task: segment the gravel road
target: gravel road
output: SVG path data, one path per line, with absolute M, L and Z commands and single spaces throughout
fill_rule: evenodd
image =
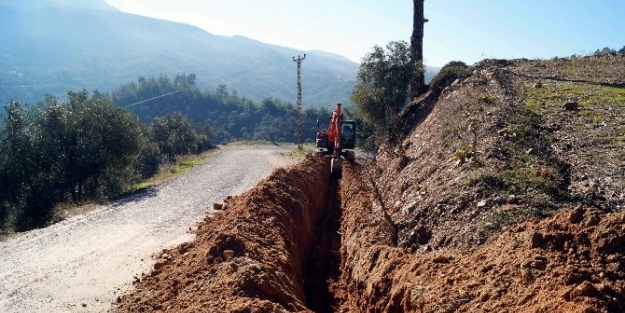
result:
M 152 190 L 95 209 L 83 215 L 73 217 L 46 228 L 18 234 L 0 243 L 0 312 L 104 312 L 110 310 L 112 301 L 132 287 L 133 277 L 149 270 L 154 262 L 152 256 L 163 249 L 192 239 L 189 229 L 211 211 L 213 203 L 222 201 L 226 196 L 238 194 L 250 188 L 270 173 L 274 168 L 287 165 L 293 161 L 276 154 L 281 148 L 262 147 L 258 148 L 228 148 L 216 153 L 208 163 L 160 185 Z

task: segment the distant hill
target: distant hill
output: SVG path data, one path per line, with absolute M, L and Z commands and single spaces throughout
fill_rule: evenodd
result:
M 346 102 L 356 76 L 358 64 L 338 55 L 317 51 L 303 51 L 266 44 L 240 36 L 231 37 L 217 36 L 193 26 L 123 13 L 100 0 L 5 0 L 0 5 L 0 102 L 5 103 L 10 99 L 31 102 L 39 101 L 44 93 L 64 94 L 68 89 L 82 89 L 107 91 L 139 78 L 166 74 L 171 77 L 183 73 L 196 73 L 199 88 L 212 90 L 224 83 L 230 91 L 237 90 L 238 94 L 257 101 L 270 96 L 294 102 L 296 95 L 296 66 L 291 57 L 307 53 L 302 72 L 304 106 L 330 105 L 338 101 Z
M 339 55 L 321 51 L 304 51 L 267 44 L 241 36 L 228 37 L 214 35 L 194 26 L 123 13 L 102 0 L 3 0 L 0 5 L 0 101 L 3 106 L 11 99 L 35 104 L 47 93 L 63 96 L 69 90 L 90 90 L 109 91 L 140 77 L 157 77 L 164 73 L 170 77 L 184 73 L 197 75 L 197 85 L 200 89 L 213 91 L 220 85 L 225 84 L 229 90 L 256 101 L 269 97 L 296 102 L 296 66 L 291 57 L 307 54 L 302 66 L 303 105 L 316 107 L 333 105 L 338 102 L 347 103 L 349 94 L 354 85 L 359 65 Z M 427 82 L 436 73 L 426 73 Z

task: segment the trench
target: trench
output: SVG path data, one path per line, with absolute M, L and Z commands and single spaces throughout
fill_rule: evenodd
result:
M 296 215 L 292 222 L 283 224 L 288 225 L 292 238 L 297 238 L 305 248 L 296 249 L 289 252 L 293 264 L 298 264 L 299 268 L 295 269 L 301 276 L 301 284 L 295 288 L 302 290 L 303 299 L 298 299 L 305 309 L 315 312 L 364 311 L 368 304 L 378 302 L 383 303 L 387 302 L 392 284 L 385 279 L 370 281 L 375 291 L 372 295 L 362 288 L 370 278 L 369 273 L 379 271 L 379 263 L 384 264 L 388 258 L 390 250 L 396 249 L 396 228 L 382 205 L 376 205 L 375 191 L 362 180 L 356 165 L 344 164 L 344 171 L 342 179 L 332 179 L 329 174 L 329 162 L 318 162 L 316 166 L 327 167 L 322 170 L 318 168 L 313 170 L 317 188 L 306 188 L 302 190 L 306 197 L 316 200 L 314 206 L 310 201 L 303 211 L 308 211 L 307 217 L 301 218 Z M 359 303 L 356 307 L 350 302 L 357 298 Z M 361 260 L 356 264 L 349 264 L 356 260 Z M 376 308 L 385 312 L 384 308 Z M 380 256 L 379 262 L 376 255 Z
M 396 237 L 397 230 L 382 204 L 376 204 L 375 190 L 364 181 L 357 169 L 357 165 L 345 164 L 343 176 L 340 180 L 328 178 L 324 202 L 318 213 L 316 221 L 310 220 L 304 222 L 315 224 L 305 226 L 313 229 L 308 251 L 304 260 L 303 281 L 304 303 L 307 309 L 316 312 L 371 311 L 393 311 L 392 306 L 385 307 L 390 300 L 392 283 L 382 276 L 370 275 L 381 271 L 386 265 L 391 251 L 398 252 Z M 367 292 L 363 286 L 370 284 L 375 292 Z M 382 307 L 367 308 L 373 303 L 378 303 Z M 403 294 L 396 298 L 402 303 Z M 358 305 L 351 303 L 357 298 Z M 395 307 L 402 307 L 398 303 Z
M 328 183 L 328 190 L 323 210 L 319 219 L 315 226 L 313 245 L 308 257 L 304 271 L 304 284 L 303 288 L 306 299 L 306 306 L 311 310 L 315 312 L 333 312 L 338 302 L 331 288 L 332 283 L 337 281 L 340 276 L 341 255 L 340 251 L 341 243 L 341 235 L 339 231 L 342 212 L 341 203 L 339 192 L 340 185 L 338 180 L 330 179 Z

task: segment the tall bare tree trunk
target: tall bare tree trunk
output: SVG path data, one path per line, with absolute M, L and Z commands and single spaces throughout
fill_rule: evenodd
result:
M 413 0 L 414 9 L 413 14 L 413 30 L 411 38 L 411 48 L 413 63 L 415 66 L 415 71 L 410 88 L 410 94 L 413 98 L 418 96 L 425 91 L 426 86 L 425 83 L 423 60 L 423 45 L 424 23 L 428 21 L 424 18 L 424 0 Z

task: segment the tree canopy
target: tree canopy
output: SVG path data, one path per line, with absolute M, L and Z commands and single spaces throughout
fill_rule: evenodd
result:
M 5 218 L 9 218 L 18 229 L 42 224 L 48 219 L 55 204 L 62 202 L 70 198 L 74 201 L 81 201 L 86 198 L 106 197 L 123 189 L 126 182 L 119 179 L 134 161 L 141 148 L 141 126 L 135 115 L 114 105 L 109 99 L 98 97 L 89 97 L 88 91 L 68 93 L 69 102 L 62 102 L 54 97 L 46 97 L 38 107 L 31 107 L 15 102 L 11 102 L 2 116 L 4 127 L 0 132 L 0 179 L 3 183 L 0 193 L 0 206 Z
M 385 49 L 376 45 L 363 59 L 358 73 L 356 86 L 351 94 L 351 99 L 356 105 L 358 111 L 365 121 L 378 129 L 389 129 L 395 126 L 397 113 L 408 103 L 408 89 L 411 78 L 415 70 L 408 43 L 404 41 L 389 42 Z
M 295 142 L 296 138 L 296 123 L 297 111 L 293 104 L 274 98 L 268 98 L 256 103 L 245 97 L 239 96 L 236 90 L 229 90 L 226 85 L 220 85 L 213 91 L 200 91 L 192 82 L 195 78 L 190 78 L 193 74 L 183 74 L 175 76 L 173 82 L 164 74 L 158 77 L 141 78 L 136 82 L 132 82 L 122 85 L 111 93 L 112 101 L 120 106 L 125 107 L 136 114 L 143 123 L 149 123 L 155 119 L 178 112 L 189 119 L 193 123 L 204 123 L 210 125 L 212 132 L 212 141 L 216 143 L 223 143 L 234 140 L 261 140 Z M 303 111 L 304 129 L 304 138 L 313 139 L 317 131 L 315 124 L 317 119 L 324 121 L 330 117 L 329 111 L 324 108 L 308 108 Z M 328 107 L 334 104 L 328 102 Z M 188 82 L 183 84 L 175 82 Z

